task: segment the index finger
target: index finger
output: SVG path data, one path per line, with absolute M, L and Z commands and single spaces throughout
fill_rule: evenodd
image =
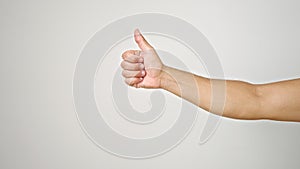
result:
M 142 51 L 136 50 L 129 50 L 125 51 L 122 55 L 123 60 L 124 59 L 129 56 L 131 55 L 135 55 L 139 56 L 141 52 Z

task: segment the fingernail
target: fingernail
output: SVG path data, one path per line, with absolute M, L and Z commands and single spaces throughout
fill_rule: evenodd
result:
M 141 73 L 143 77 L 145 75 L 145 71 L 143 71 Z
M 140 35 L 141 33 L 139 29 L 137 29 L 139 28 L 135 29 L 134 33 L 136 34 L 134 35 Z
M 143 58 L 139 58 L 139 62 L 143 62 Z

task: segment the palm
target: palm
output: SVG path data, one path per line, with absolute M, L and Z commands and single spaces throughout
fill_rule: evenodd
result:
M 154 49 L 149 50 L 140 52 L 144 59 L 144 64 L 146 72 L 146 74 L 143 79 L 143 81 L 141 81 L 139 85 L 142 87 L 149 88 L 157 88 L 160 86 L 160 82 L 159 78 L 162 70 L 162 67 L 163 65 L 156 52 Z

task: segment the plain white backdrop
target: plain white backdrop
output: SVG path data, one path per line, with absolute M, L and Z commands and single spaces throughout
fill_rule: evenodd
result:
M 261 83 L 300 77 L 299 57 L 300 53 L 299 43 L 300 35 L 300 1 L 258 1 L 235 0 L 223 1 L 219 0 L 207 1 L 163 1 L 159 0 L 97 1 L 13 1 L 0 1 L 0 78 L 0 168 L 10 169 L 59 168 L 100 168 L 119 169 L 150 168 L 154 169 L 167 168 L 179 169 L 184 168 L 273 168 L 299 168 L 300 144 L 300 124 L 269 121 L 246 121 L 223 119 L 218 129 L 212 138 L 204 145 L 197 145 L 204 119 L 208 117 L 206 112 L 199 113 L 198 120 L 192 132 L 181 144 L 171 151 L 159 157 L 145 160 L 130 160 L 117 157 L 105 152 L 92 143 L 80 128 L 73 105 L 72 90 L 72 80 L 77 59 L 86 42 L 95 32 L 111 22 L 125 16 L 147 12 L 155 12 L 169 14 L 183 19 L 197 27 L 209 40 L 217 52 L 227 78 L 243 80 L 255 83 Z M 154 37 L 150 42 L 156 43 Z

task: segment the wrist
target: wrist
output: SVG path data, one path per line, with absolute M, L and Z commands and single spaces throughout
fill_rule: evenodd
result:
M 168 71 L 169 67 L 165 65 L 163 65 L 161 69 L 161 72 L 159 78 L 159 83 L 160 81 L 159 86 L 159 88 L 164 89 L 165 89 L 167 85 L 169 80 L 170 80 L 170 76 Z

